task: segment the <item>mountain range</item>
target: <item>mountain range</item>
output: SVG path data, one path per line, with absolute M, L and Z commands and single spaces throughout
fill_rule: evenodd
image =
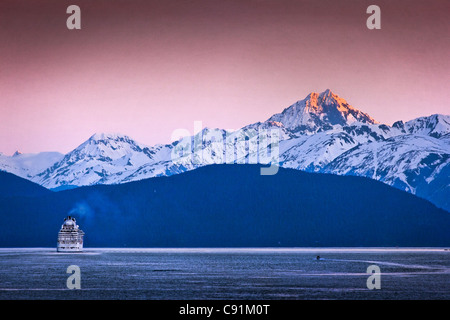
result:
M 83 186 L 119 184 L 162 176 L 170 176 L 211 164 L 230 163 L 275 163 L 281 167 L 316 173 L 360 176 L 376 180 L 426 199 L 441 208 L 450 211 L 450 116 L 437 114 L 418 118 L 406 122 L 398 121 L 391 126 L 378 122 L 367 114 L 349 105 L 347 101 L 328 90 L 321 93 L 312 93 L 264 121 L 251 124 L 235 131 L 205 128 L 191 137 L 185 137 L 171 143 L 148 146 L 137 142 L 123 134 L 95 134 L 79 146 L 65 155 L 53 152 L 34 154 L 15 154 L 11 156 L 0 155 L 0 169 L 32 181 L 48 189 L 59 190 Z M 276 132 L 280 142 L 263 143 L 260 132 Z M 265 162 L 260 160 L 265 156 L 272 155 L 277 146 L 278 156 L 275 162 L 273 157 Z

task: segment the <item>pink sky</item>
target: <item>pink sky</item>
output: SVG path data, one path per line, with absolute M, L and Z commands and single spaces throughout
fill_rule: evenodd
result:
M 11 154 L 18 149 L 24 152 L 57 151 L 65 153 L 76 147 L 96 132 L 118 132 L 126 134 L 144 144 L 168 143 L 174 129 L 183 128 L 193 131 L 194 121 L 202 121 L 204 126 L 236 129 L 248 124 L 265 120 L 313 91 L 320 92 L 328 88 L 380 122 L 391 124 L 397 120 L 407 120 L 436 113 L 449 114 L 450 82 L 449 1 L 363 1 L 239 0 L 79 1 L 36 1 L 2 0 L 0 7 L 0 152 Z M 81 7 L 82 30 L 69 31 L 66 27 L 66 7 L 75 3 Z M 367 30 L 365 10 L 372 3 L 381 7 L 381 30 Z

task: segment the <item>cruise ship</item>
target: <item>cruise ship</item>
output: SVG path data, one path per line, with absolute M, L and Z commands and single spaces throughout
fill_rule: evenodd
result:
M 57 252 L 81 252 L 83 249 L 83 239 L 84 233 L 79 227 L 76 223 L 76 219 L 70 216 L 64 219 L 64 222 L 58 234 Z

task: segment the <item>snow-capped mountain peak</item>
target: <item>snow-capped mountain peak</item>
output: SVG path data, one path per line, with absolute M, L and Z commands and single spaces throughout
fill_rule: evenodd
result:
M 331 129 L 337 125 L 342 126 L 349 125 L 355 122 L 370 124 L 379 123 L 367 114 L 349 105 L 347 101 L 328 89 L 321 93 L 312 92 L 304 99 L 298 101 L 284 110 L 280 113 L 274 115 L 265 122 L 281 123 L 288 129 L 295 133 L 304 134 L 310 134 Z
M 89 185 L 101 183 L 106 183 L 106 180 L 112 180 L 108 183 L 114 183 L 114 176 L 118 176 L 126 177 L 127 172 L 131 173 L 143 165 L 151 161 L 155 152 L 158 147 L 149 147 L 135 141 L 128 136 L 116 133 L 96 133 L 83 143 L 72 151 L 65 155 L 63 159 L 38 175 L 32 180 L 48 188 L 53 188 L 64 185 Z
M 429 135 L 436 138 L 439 138 L 449 133 L 450 133 L 450 116 L 448 115 L 435 114 L 425 117 L 420 117 L 409 121 L 404 124 L 408 133 L 413 133 L 418 134 Z
M 128 136 L 115 133 L 96 133 L 90 137 L 90 138 L 67 155 L 65 157 L 70 156 L 70 159 L 78 160 L 85 157 L 89 159 L 95 158 L 99 160 L 110 161 L 120 158 L 135 151 L 141 152 L 144 147 L 140 145 Z
M 114 132 L 104 132 L 100 133 L 96 133 L 92 135 L 89 139 L 90 140 L 98 141 L 101 140 L 115 140 L 126 139 L 126 138 L 130 139 L 128 136 L 120 133 Z

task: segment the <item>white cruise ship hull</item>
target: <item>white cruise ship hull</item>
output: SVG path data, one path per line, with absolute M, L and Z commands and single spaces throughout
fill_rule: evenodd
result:
M 83 250 L 83 244 L 58 244 L 57 248 L 57 252 L 82 252 Z

